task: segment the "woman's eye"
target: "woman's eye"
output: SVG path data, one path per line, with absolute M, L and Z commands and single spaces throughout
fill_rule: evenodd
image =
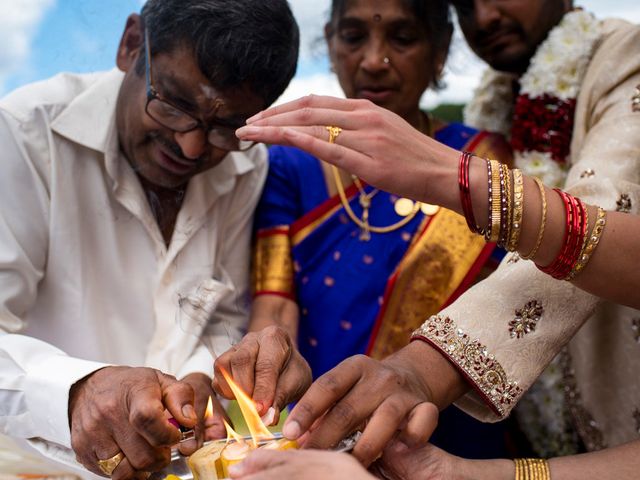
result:
M 393 41 L 401 45 L 409 45 L 415 42 L 416 42 L 417 38 L 416 36 L 410 33 L 405 33 L 399 32 L 401 33 L 397 33 L 392 36 Z
M 339 36 L 341 41 L 347 44 L 352 45 L 356 44 L 360 42 L 365 38 L 365 34 L 363 32 L 354 30 L 345 30 L 340 32 Z

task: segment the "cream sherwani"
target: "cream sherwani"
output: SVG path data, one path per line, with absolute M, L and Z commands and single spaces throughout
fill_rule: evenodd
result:
M 532 262 L 519 259 L 516 255 L 509 255 L 494 274 L 465 293 L 459 300 L 423 325 L 421 333 L 442 350 L 464 373 L 475 389 L 459 401 L 458 406 L 480 419 L 494 421 L 508 415 L 513 407 L 564 345 L 571 340 L 568 360 L 561 365 L 567 388 L 566 395 L 575 425 L 587 447 L 592 450 L 640 438 L 640 312 L 605 302 L 572 286 L 569 282 L 555 280 L 539 271 Z M 638 214 L 640 205 L 640 113 L 632 113 L 631 98 L 640 80 L 640 27 L 620 21 L 608 20 L 603 23 L 604 34 L 592 58 L 578 98 L 571 149 L 572 162 L 565 189 L 587 202 L 612 211 L 623 205 Z M 521 338 L 512 338 L 508 323 L 527 313 L 539 317 L 535 330 Z
M 169 247 L 164 241 L 139 182 L 119 148 L 115 120 L 115 104 L 123 75 L 116 70 L 92 75 L 63 75 L 20 89 L 0 101 L 0 143 L 2 147 L 0 185 L 0 431 L 19 439 L 30 439 L 31 444 L 62 461 L 72 460 L 67 409 L 69 387 L 78 379 L 107 364 L 154 367 L 180 378 L 195 371 L 212 375 L 213 359 L 209 349 L 221 354 L 243 334 L 248 318 L 248 264 L 252 217 L 267 172 L 266 149 L 260 145 L 245 153 L 230 153 L 217 167 L 191 178 Z

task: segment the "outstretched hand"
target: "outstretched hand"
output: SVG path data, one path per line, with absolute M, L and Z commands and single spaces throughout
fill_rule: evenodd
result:
M 438 409 L 432 402 L 431 390 L 414 366 L 416 362 L 408 358 L 409 352 L 405 350 L 395 354 L 381 362 L 362 355 L 348 358 L 333 369 L 317 379 L 299 401 L 289 415 L 283 427 L 284 436 L 293 439 L 302 438 L 303 447 L 321 449 L 330 448 L 357 429 L 362 429 L 362 434 L 351 453 L 366 466 L 375 460 L 390 441 L 395 438 L 410 447 L 426 443 L 437 425 Z
M 327 162 L 358 176 L 373 186 L 416 200 L 433 203 L 449 208 L 456 206 L 458 152 L 422 134 L 397 115 L 366 100 L 340 99 L 331 97 L 310 95 L 266 110 L 249 119 L 248 125 L 237 130 L 238 137 L 245 140 L 296 146 Z M 334 144 L 329 143 L 329 133 L 326 127 L 332 125 L 342 129 Z

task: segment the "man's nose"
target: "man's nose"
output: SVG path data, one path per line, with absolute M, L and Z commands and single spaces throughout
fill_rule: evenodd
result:
M 475 22 L 478 30 L 487 30 L 494 26 L 500 19 L 501 13 L 495 1 L 493 0 L 474 0 L 474 8 Z
M 175 141 L 180 146 L 182 153 L 186 158 L 195 160 L 203 155 L 207 148 L 208 144 L 205 132 L 200 127 L 185 133 L 175 132 Z

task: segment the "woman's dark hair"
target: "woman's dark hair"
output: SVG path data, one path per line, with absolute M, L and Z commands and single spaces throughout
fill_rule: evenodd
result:
M 251 91 L 263 98 L 266 106 L 274 102 L 283 92 L 295 74 L 299 47 L 299 32 L 297 24 L 286 0 L 148 0 L 141 11 L 144 27 L 148 32 L 152 55 L 163 52 L 170 52 L 177 47 L 186 46 L 193 49 L 199 68 L 215 87 L 225 89 L 248 85 Z M 144 58 L 142 55 L 137 65 L 137 71 L 144 74 Z
M 449 49 L 450 36 L 453 29 L 450 8 L 448 0 L 401 0 L 415 16 L 424 27 L 433 51 L 440 51 Z M 333 23 L 342 16 L 349 5 L 350 0 L 332 0 L 330 14 L 330 22 Z M 439 78 L 433 78 L 432 87 L 436 88 L 440 87 Z M 438 66 L 434 64 L 432 71 L 437 72 Z M 437 60 L 433 54 L 431 58 L 434 63 Z

